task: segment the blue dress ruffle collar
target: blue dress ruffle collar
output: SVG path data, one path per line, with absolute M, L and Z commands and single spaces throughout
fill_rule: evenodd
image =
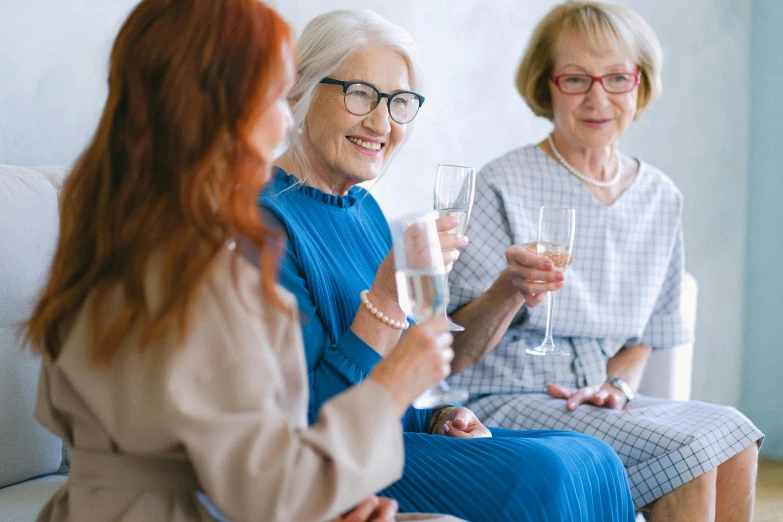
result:
M 287 187 L 309 198 L 324 204 L 340 208 L 350 208 L 357 202 L 357 195 L 362 189 L 358 187 L 352 187 L 345 196 L 338 196 L 326 193 L 313 187 L 304 184 L 297 178 L 287 173 L 279 167 L 274 167 L 274 174 L 275 178 Z

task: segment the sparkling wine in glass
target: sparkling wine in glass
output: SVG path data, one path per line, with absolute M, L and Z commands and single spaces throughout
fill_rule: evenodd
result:
M 536 246 L 537 254 L 550 260 L 553 264 L 555 269 L 565 273 L 570 260 L 575 232 L 575 209 L 550 207 L 541 207 L 539 217 L 538 238 Z M 541 345 L 535 348 L 529 348 L 525 351 L 532 355 L 557 356 L 565 356 L 570 355 L 569 351 L 555 346 L 552 333 L 552 321 L 554 301 L 554 292 L 547 292 L 547 314 L 545 338 Z
M 434 207 L 440 217 L 451 216 L 457 217 L 459 221 L 458 226 L 449 232 L 453 234 L 464 235 L 467 228 L 474 197 L 476 180 L 476 172 L 474 168 L 450 165 L 438 165 L 434 194 Z M 450 321 L 450 331 L 463 331 L 464 327 Z
M 447 277 L 445 273 L 438 273 L 432 270 L 426 269 L 405 268 L 396 272 L 396 279 L 400 306 L 405 313 L 416 322 L 422 322 L 444 312 L 448 302 L 448 290 Z
M 402 310 L 417 323 L 445 314 L 449 299 L 447 276 L 445 271 L 435 219 L 435 213 L 402 217 L 391 224 L 398 299 Z M 426 409 L 466 401 L 468 394 L 463 390 L 453 390 L 442 380 L 417 398 L 413 403 L 414 408 Z

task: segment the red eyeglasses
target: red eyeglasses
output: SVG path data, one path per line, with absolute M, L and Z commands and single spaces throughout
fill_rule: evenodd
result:
M 607 93 L 615 94 L 628 93 L 639 85 L 641 76 L 641 70 L 634 73 L 613 73 L 597 77 L 588 75 L 568 74 L 553 75 L 550 78 L 560 91 L 566 94 L 583 94 L 588 92 L 592 87 L 594 82 L 599 82 Z

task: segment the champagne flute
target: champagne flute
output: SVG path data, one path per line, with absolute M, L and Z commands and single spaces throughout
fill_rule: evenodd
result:
M 398 298 L 402 310 L 417 323 L 445 314 L 449 299 L 448 286 L 434 213 L 404 216 L 391 224 Z M 417 398 L 413 403 L 414 408 L 425 409 L 466 401 L 468 394 L 463 390 L 453 390 L 442 380 L 438 385 L 432 387 Z
M 476 173 L 475 169 L 468 167 L 440 164 L 437 169 L 434 196 L 434 207 L 440 217 L 451 216 L 457 217 L 459 221 L 458 226 L 450 231 L 451 234 L 464 235 L 467 228 L 475 192 Z M 450 321 L 450 331 L 464 331 L 465 328 Z
M 548 258 L 553 264 L 555 269 L 564 273 L 569 263 L 575 234 L 575 209 L 550 207 L 541 207 L 539 217 L 538 237 L 536 247 L 538 255 Z M 547 310 L 546 331 L 544 341 L 538 347 L 525 349 L 527 353 L 533 355 L 556 356 L 565 356 L 570 355 L 569 351 L 555 346 L 552 334 L 552 320 L 554 300 L 554 293 L 550 291 L 547 294 Z

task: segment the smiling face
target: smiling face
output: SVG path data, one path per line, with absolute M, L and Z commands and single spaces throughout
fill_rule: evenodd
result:
M 352 115 L 345 106 L 342 86 L 322 84 L 317 87 L 316 95 L 306 118 L 305 132 L 302 142 L 315 176 L 335 193 L 343 193 L 352 185 L 377 178 L 391 155 L 404 138 L 407 125 L 397 123 L 390 117 L 386 99 L 382 99 L 372 112 L 363 116 Z M 404 58 L 397 52 L 380 48 L 368 48 L 355 52 L 332 77 L 341 81 L 359 81 L 371 84 L 381 92 L 392 93 L 410 89 L 408 66 Z
M 638 87 L 624 94 L 608 94 L 598 82 L 594 82 L 590 90 L 584 94 L 563 94 L 551 81 L 549 85 L 552 98 L 553 120 L 558 139 L 575 149 L 590 149 L 611 146 L 619 140 L 633 120 L 637 110 Z M 635 72 L 638 67 L 632 53 L 619 42 L 610 42 L 598 50 L 594 50 L 583 36 L 571 33 L 563 36 L 556 47 L 556 54 L 553 74 L 585 74 L 596 77 L 614 73 Z

